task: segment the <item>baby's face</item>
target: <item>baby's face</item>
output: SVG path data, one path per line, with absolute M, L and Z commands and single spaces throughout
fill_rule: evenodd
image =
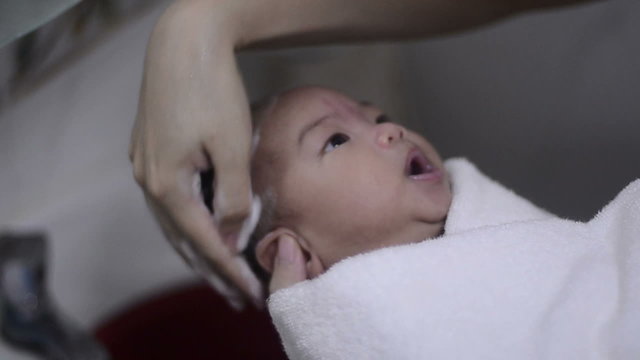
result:
M 429 142 L 421 136 L 396 124 L 382 121 L 386 119 L 382 111 L 373 106 L 355 101 L 335 91 L 314 87 L 291 90 L 281 95 L 273 106 L 265 114 L 259 129 L 259 141 L 254 161 L 266 161 L 266 156 L 278 163 L 277 177 L 271 177 L 271 184 L 266 184 L 260 179 L 253 180 L 258 192 L 270 187 L 275 191 L 278 205 L 286 208 L 293 216 L 278 225 L 289 229 L 299 236 L 300 245 L 323 265 L 324 269 L 349 256 L 388 246 L 416 242 L 436 236 L 442 231 L 451 200 L 449 179 L 438 154 Z

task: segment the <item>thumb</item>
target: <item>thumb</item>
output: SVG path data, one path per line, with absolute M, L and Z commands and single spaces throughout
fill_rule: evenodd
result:
M 273 266 L 273 270 L 269 289 L 270 295 L 278 290 L 289 287 L 297 283 L 307 279 L 306 269 L 302 252 L 296 241 L 291 236 L 283 235 L 278 240 L 278 247 L 277 252 Z

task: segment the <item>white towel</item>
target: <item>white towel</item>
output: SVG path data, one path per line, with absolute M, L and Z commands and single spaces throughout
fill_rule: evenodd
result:
M 640 180 L 631 183 L 591 221 L 583 223 L 560 219 L 538 208 L 485 176 L 465 159 L 448 160 L 446 166 L 452 177 L 454 196 L 443 237 L 418 243 L 382 249 L 343 260 L 318 277 L 276 292 L 269 299 L 269 310 L 290 359 L 564 359 L 640 359 Z

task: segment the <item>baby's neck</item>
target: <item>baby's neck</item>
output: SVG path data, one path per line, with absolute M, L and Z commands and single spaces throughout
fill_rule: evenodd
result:
M 434 223 L 416 222 L 409 225 L 401 231 L 390 235 L 386 240 L 382 242 L 384 247 L 407 244 L 423 242 L 423 241 L 437 238 L 444 235 L 446 218 L 441 221 L 442 222 Z

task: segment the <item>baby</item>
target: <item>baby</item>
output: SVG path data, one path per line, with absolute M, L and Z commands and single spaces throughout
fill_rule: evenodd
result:
M 620 354 L 629 358 L 640 358 L 637 336 L 640 330 L 640 266 L 640 181 L 633 182 L 587 224 L 563 219 L 546 212 L 485 175 L 466 159 L 451 159 L 445 168 L 436 151 L 423 137 L 389 121 L 379 109 L 327 89 L 311 87 L 287 91 L 255 111 L 258 138 L 252 164 L 254 192 L 263 199 L 263 213 L 248 251 L 256 256 L 256 265 L 271 273 L 279 239 L 293 238 L 303 252 L 307 278 L 321 277 L 291 286 L 279 287 L 269 296 L 268 309 L 290 359 L 335 359 L 512 358 L 538 359 L 543 354 L 553 358 L 588 358 L 595 354 Z M 349 256 L 370 252 L 338 263 Z M 437 236 L 439 241 L 422 241 Z
M 452 196 L 448 175 L 436 150 L 425 138 L 397 124 L 391 123 L 381 110 L 365 102 L 358 102 L 336 91 L 318 87 L 303 87 L 284 92 L 254 110 L 257 143 L 252 163 L 253 190 L 262 199 L 263 211 L 246 253 L 254 265 L 254 269 L 265 281 L 272 270 L 278 237 L 288 235 L 296 240 L 305 257 L 308 278 L 316 277 L 341 260 L 354 255 L 389 246 L 419 242 L 442 235 Z

